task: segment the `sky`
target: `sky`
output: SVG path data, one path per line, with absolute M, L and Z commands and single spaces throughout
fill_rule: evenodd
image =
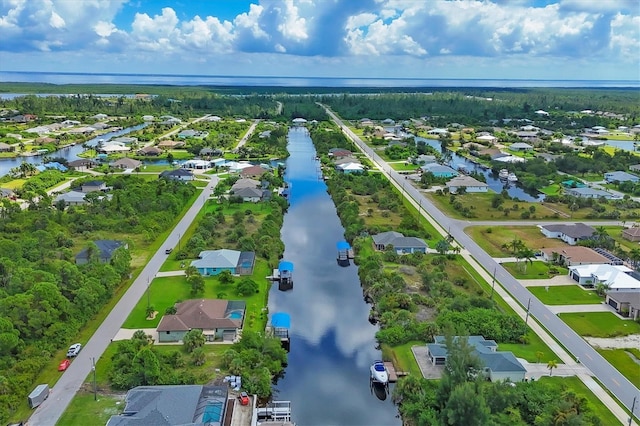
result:
M 546 80 L 640 80 L 640 0 L 251 0 L 0 0 L 0 71 L 27 71 L 193 75 L 370 78 L 539 79 Z

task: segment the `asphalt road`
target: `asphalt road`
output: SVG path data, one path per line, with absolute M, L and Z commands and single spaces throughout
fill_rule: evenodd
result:
M 212 176 L 210 181 L 202 191 L 202 195 L 198 198 L 176 226 L 133 283 L 86 344 L 81 342 L 84 347 L 52 389 L 48 399 L 36 409 L 26 424 L 30 426 L 52 426 L 56 424 L 75 395 L 85 381 L 91 379 L 89 376 L 92 371 L 93 359 L 97 363 L 111 341 L 121 327 L 124 321 L 144 294 L 153 278 L 167 258 L 165 249 L 176 246 L 180 237 L 184 234 L 212 192 L 218 182 L 217 176 Z
M 463 221 L 452 219 L 445 215 L 413 186 L 406 181 L 406 177 L 395 171 L 343 123 L 335 114 L 327 110 L 330 116 L 355 143 L 392 179 L 432 217 L 445 230 L 483 266 L 488 271 L 495 271 L 495 279 L 524 307 L 529 306 L 529 313 L 540 323 L 575 357 L 579 358 L 581 363 L 587 367 L 593 374 L 626 408 L 630 411 L 636 397 L 634 412 L 635 415 L 640 417 L 640 391 L 626 378 L 583 339 L 545 306 L 499 264 L 473 241 L 464 231 Z M 494 222 L 498 225 L 506 223 Z

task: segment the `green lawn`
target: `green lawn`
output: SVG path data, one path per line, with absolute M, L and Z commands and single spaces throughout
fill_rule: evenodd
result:
M 504 244 L 509 245 L 514 239 L 518 239 L 525 243 L 527 247 L 533 250 L 539 250 L 545 248 L 556 248 L 565 247 L 568 245 L 559 239 L 548 238 L 543 235 L 537 226 L 472 226 L 465 228 L 465 232 L 492 257 L 505 257 L 514 256 L 509 248 L 503 248 Z
M 637 387 L 640 387 L 640 364 L 634 359 L 635 355 L 630 351 L 626 349 L 607 349 L 609 350 L 598 349 L 599 353 L 622 374 Z
M 592 312 L 588 313 L 563 313 L 559 315 L 569 326 L 581 336 L 602 337 L 614 337 L 640 333 L 640 324 L 630 320 L 621 320 L 611 312 Z
M 610 411 L 593 393 L 578 377 L 542 377 L 538 379 L 558 388 L 571 390 L 578 395 L 581 395 L 589 401 L 589 406 L 600 419 L 603 425 L 617 424 L 618 420 Z
M 124 323 L 122 328 L 135 329 L 157 327 L 163 314 L 167 308 L 174 305 L 176 301 L 194 298 L 221 298 L 246 301 L 247 306 L 245 327 L 250 330 L 263 331 L 266 324 L 266 314 L 261 310 L 266 304 L 270 283 L 264 278 L 270 275 L 271 271 L 265 260 L 257 259 L 252 278 L 259 286 L 259 292 L 249 297 L 241 297 L 237 295 L 234 284 L 228 285 L 221 284 L 217 277 L 205 277 L 205 289 L 203 293 L 196 296 L 192 296 L 185 276 L 160 277 L 152 280 L 147 293 L 142 297 Z M 159 314 L 153 320 L 146 319 L 146 310 L 149 302 Z M 236 278 L 236 282 L 240 280 Z
M 565 286 L 549 286 L 548 290 L 543 286 L 528 287 L 528 290 L 542 302 L 547 305 L 568 305 L 591 304 L 599 304 L 604 300 L 593 291 L 588 291 L 577 285 L 567 285 Z
M 524 259 L 519 262 L 507 262 L 500 264 L 506 269 L 517 279 L 540 279 L 551 278 L 557 275 L 563 275 L 569 273 L 566 268 L 555 265 L 551 265 L 545 262 L 540 261 L 524 262 Z
M 120 413 L 124 407 L 124 394 L 121 396 L 98 394 L 97 402 L 94 398 L 94 393 L 89 390 L 81 390 L 76 395 L 57 423 L 57 425 L 63 426 L 70 425 L 87 425 L 106 424 L 110 417 Z
M 562 188 L 560 184 L 552 184 L 547 186 L 540 189 L 540 193 L 541 192 L 547 195 L 558 195 L 562 192 Z

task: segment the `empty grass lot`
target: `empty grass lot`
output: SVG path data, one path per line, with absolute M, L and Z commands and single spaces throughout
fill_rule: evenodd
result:
M 514 254 L 507 248 L 503 249 L 502 246 L 509 243 L 515 239 L 518 239 L 524 242 L 526 246 L 534 250 L 538 250 L 544 248 L 554 248 L 565 247 L 568 245 L 559 239 L 546 238 L 537 226 L 474 226 L 465 228 L 465 232 L 492 257 L 509 257 Z
M 599 353 L 622 374 L 637 387 L 640 387 L 640 364 L 637 364 L 640 360 L 636 360 L 635 356 L 629 349 L 610 349 L 606 350 L 602 349 L 598 349 Z
M 622 320 L 612 313 L 608 312 L 592 312 L 588 313 L 564 313 L 559 315 L 569 326 L 581 336 L 602 337 L 604 338 L 611 337 L 623 336 L 640 333 L 640 324 L 634 321 L 628 320 Z
M 564 275 L 568 273 L 568 269 L 554 265 L 550 265 L 545 262 L 539 261 L 525 262 L 523 258 L 520 262 L 507 262 L 500 264 L 506 269 L 517 279 L 540 279 L 551 278 L 557 275 Z
M 564 286 L 549 286 L 547 291 L 544 286 L 528 287 L 528 290 L 543 303 L 547 305 L 569 305 L 592 304 L 598 304 L 603 302 L 603 298 L 599 296 L 593 291 L 588 291 L 583 289 L 578 285 L 568 285 Z

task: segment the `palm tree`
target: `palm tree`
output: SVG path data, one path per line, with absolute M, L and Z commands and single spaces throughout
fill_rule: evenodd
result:
M 597 295 L 602 297 L 606 294 L 607 290 L 609 290 L 611 286 L 611 284 L 603 282 L 598 282 L 596 285 L 595 290 Z
M 541 351 L 537 351 L 535 354 L 535 355 L 537 359 L 537 361 L 539 364 L 541 360 L 544 355 L 545 354 Z
M 535 252 L 531 249 L 527 247 L 523 247 L 518 251 L 517 255 L 518 259 L 524 259 L 524 262 L 522 263 L 523 267 L 523 272 L 526 273 L 526 267 L 527 263 L 533 263 L 533 258 L 535 258 Z
M 508 243 L 507 247 L 509 247 L 514 255 L 520 250 L 524 248 L 524 244 L 522 240 L 517 237 L 514 237 L 513 240 Z
M 553 369 L 558 367 L 557 362 L 556 360 L 550 360 L 549 362 L 548 360 L 547 368 L 548 368 L 550 372 L 550 376 L 552 375 L 552 371 Z
M 638 265 L 640 261 L 640 249 L 634 248 L 633 250 L 632 248 L 628 254 L 631 261 L 635 268 L 637 269 Z

